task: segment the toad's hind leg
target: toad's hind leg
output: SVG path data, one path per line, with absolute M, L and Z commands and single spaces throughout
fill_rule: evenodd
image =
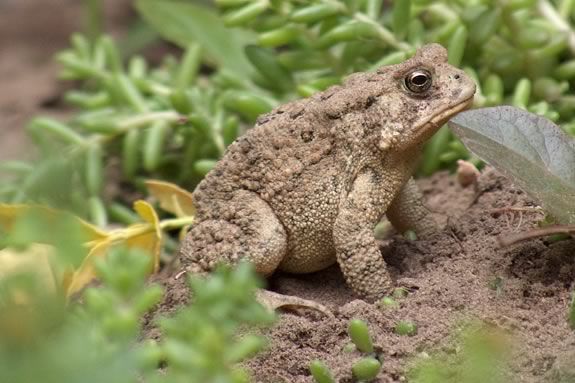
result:
M 258 273 L 266 276 L 271 274 L 277 267 L 285 255 L 287 248 L 287 236 L 284 228 L 267 203 L 260 198 L 257 194 L 246 191 L 238 191 L 230 201 L 223 202 L 216 207 L 217 211 L 211 214 L 216 219 L 206 219 L 194 224 L 184 240 L 180 249 L 180 255 L 183 265 L 190 271 L 195 273 L 212 271 L 218 263 L 223 263 L 234 265 L 242 259 L 250 261 Z
M 253 193 L 245 191 L 239 191 L 233 198 L 220 207 L 217 216 L 221 219 L 207 219 L 194 224 L 181 245 L 180 256 L 183 265 L 186 271 L 196 274 L 203 274 L 213 270 L 220 262 L 233 265 L 243 259 L 247 260 L 253 264 L 257 273 L 267 276 L 273 273 L 286 254 L 287 248 L 287 235 L 285 229 L 268 204 Z M 279 294 L 265 290 L 260 290 L 257 295 L 258 301 L 271 309 L 304 307 L 315 309 L 327 315 L 333 315 L 325 307 L 315 302 L 296 297 Z

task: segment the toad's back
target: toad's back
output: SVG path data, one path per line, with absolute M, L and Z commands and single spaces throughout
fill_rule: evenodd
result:
M 247 226 L 248 217 L 245 213 L 254 209 L 247 206 L 238 209 L 238 205 L 246 205 L 244 199 L 259 198 L 273 213 L 286 232 L 287 242 L 286 255 L 279 266 L 284 270 L 294 272 L 308 272 L 322 269 L 336 261 L 331 232 L 337 213 L 342 180 L 338 175 L 342 173 L 341 165 L 336 162 L 334 137 L 331 130 L 333 125 L 323 112 L 314 109 L 313 103 L 299 101 L 286 105 L 259 119 L 256 126 L 229 146 L 223 158 L 198 186 L 194 194 L 198 222 L 224 219 L 228 222 Z M 307 265 L 302 270 L 302 263 Z

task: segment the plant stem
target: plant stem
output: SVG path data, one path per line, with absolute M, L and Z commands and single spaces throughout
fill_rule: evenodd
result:
M 570 50 L 573 55 L 575 55 L 575 33 L 567 21 L 560 15 L 552 4 L 547 0 L 538 0 L 537 6 L 539 13 L 549 21 L 553 25 L 557 28 L 559 32 L 563 32 L 567 35 L 568 45 Z
M 110 232 L 109 240 L 112 242 L 124 241 L 130 238 L 132 238 L 152 232 L 156 230 L 156 228 L 153 224 L 145 222 L 147 223 L 142 223 L 131 225 L 129 231 L 123 228 Z M 169 230 L 178 229 L 190 225 L 194 222 L 194 216 L 189 216 L 187 217 L 173 218 L 160 221 L 158 226 L 162 230 Z M 91 246 L 89 242 L 87 246 Z
M 100 36 L 103 31 L 103 0 L 84 0 L 85 14 L 85 30 L 87 35 L 91 41 L 95 41 Z
M 411 50 L 411 46 L 403 41 L 399 41 L 395 38 L 394 34 L 387 29 L 383 27 L 377 22 L 370 18 L 364 14 L 360 13 L 355 13 L 353 17 L 357 20 L 365 23 L 370 24 L 375 27 L 378 33 L 378 37 L 385 43 L 390 46 L 402 51 L 406 51 L 406 52 Z
M 497 237 L 497 240 L 501 247 L 509 246 L 510 245 L 521 241 L 543 237 L 558 234 L 562 234 L 575 235 L 575 225 L 555 225 L 547 227 L 538 229 L 531 230 L 526 232 L 520 233 L 513 235 L 508 234 Z
M 166 230 L 170 230 L 184 227 L 190 225 L 194 222 L 194 216 L 188 216 L 186 217 L 182 217 L 178 218 L 168 219 L 161 221 L 159 225 L 161 229 Z
M 182 116 L 178 113 L 174 111 L 161 111 L 157 112 L 151 112 L 139 114 L 135 116 L 129 117 L 122 121 L 118 124 L 121 130 L 126 130 L 137 127 L 150 124 L 149 123 L 158 121 L 175 122 L 179 120 Z

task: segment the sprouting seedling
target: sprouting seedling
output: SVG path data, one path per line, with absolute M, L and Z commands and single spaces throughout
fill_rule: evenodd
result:
M 504 285 L 504 281 L 500 276 L 496 276 L 490 281 L 488 285 L 491 290 L 495 291 L 497 295 L 501 295 L 503 291 Z
M 409 291 L 408 290 L 406 287 L 396 287 L 393 292 L 393 296 L 395 299 L 399 299 L 404 298 L 407 296 Z
M 367 382 L 372 381 L 376 377 L 379 372 L 381 368 L 381 364 L 378 360 L 373 357 L 365 357 L 360 360 L 353 365 L 352 369 L 352 373 L 355 379 L 361 382 Z
M 407 231 L 403 233 L 404 237 L 407 239 L 411 241 L 413 241 L 417 240 L 417 235 L 414 230 L 407 230 Z
M 400 321 L 396 323 L 394 330 L 398 335 L 406 336 L 412 336 L 416 334 L 417 332 L 417 328 L 416 324 L 410 321 Z
M 348 333 L 353 342 L 344 347 L 344 352 L 351 352 L 355 348 L 361 352 L 369 355 L 364 357 L 355 363 L 352 368 L 352 374 L 355 380 L 359 382 L 371 382 L 377 375 L 381 368 L 381 362 L 374 357 L 374 347 L 367 324 L 363 321 L 359 319 L 353 319 L 349 322 L 348 329 Z M 335 381 L 331 372 L 327 366 L 321 360 L 314 360 L 309 364 L 310 371 L 316 383 L 331 383 Z
M 379 305 L 380 308 L 385 310 L 398 308 L 399 306 L 398 302 L 392 297 L 386 296 L 380 300 Z
M 314 379 L 317 383 L 336 383 L 331 372 L 324 362 L 317 360 L 313 360 L 310 364 L 310 370 L 312 375 Z
M 353 319 L 349 322 L 348 331 L 349 335 L 353 342 L 356 346 L 359 351 L 366 353 L 373 353 L 374 351 L 373 343 L 371 338 L 367 324 L 363 321 L 358 319 Z

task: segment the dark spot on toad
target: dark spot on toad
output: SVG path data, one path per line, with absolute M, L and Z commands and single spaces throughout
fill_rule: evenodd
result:
M 366 103 L 365 107 L 368 108 L 376 101 L 376 97 L 372 96 L 369 96 L 366 101 Z
M 305 131 L 301 133 L 301 138 L 305 143 L 312 141 L 314 138 L 314 133 L 311 131 Z

